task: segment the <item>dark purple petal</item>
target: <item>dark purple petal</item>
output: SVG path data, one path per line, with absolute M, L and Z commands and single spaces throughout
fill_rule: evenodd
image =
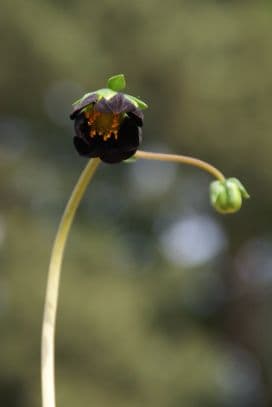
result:
M 102 142 L 99 136 L 94 137 L 90 137 L 90 129 L 87 121 L 84 114 L 79 114 L 75 117 L 74 126 L 76 134 L 76 137 L 74 137 L 74 143 L 75 147 L 79 153 L 84 156 L 91 157 L 96 157 L 98 156 L 102 146 Z
M 119 130 L 118 135 L 118 139 L 116 140 L 112 138 L 105 142 L 103 148 L 99 156 L 104 162 L 111 163 L 117 163 L 127 159 L 135 154 L 140 143 L 141 139 L 141 129 L 137 125 L 134 119 L 126 117 L 122 123 Z
M 71 114 L 70 113 L 70 118 L 73 120 L 78 112 L 85 107 L 92 103 L 93 103 L 97 102 L 98 98 L 97 94 L 95 93 L 93 93 L 82 100 L 81 100 L 73 106 L 73 110 Z
M 127 99 L 126 98 L 122 93 L 117 93 L 116 95 L 111 98 L 107 100 L 103 98 L 95 105 L 95 109 L 100 112 L 110 112 L 118 114 L 121 113 L 131 112 L 135 110 L 136 108 L 134 104 Z
M 113 97 L 109 100 L 110 106 L 113 113 L 117 113 L 117 114 L 131 111 L 135 109 L 135 105 L 130 101 L 127 99 L 126 99 L 124 95 L 120 93 L 119 93 Z
M 126 152 L 118 151 L 110 151 L 112 150 L 106 151 L 100 154 L 100 159 L 106 163 L 112 164 L 117 163 L 118 163 L 129 158 L 135 154 L 136 153 L 136 149 L 133 151 Z
M 77 136 L 85 138 L 85 136 L 89 138 L 89 134 L 90 130 L 88 124 L 88 123 L 84 115 L 85 114 L 78 114 L 75 118 L 74 125 L 75 131 Z
M 94 146 L 92 146 L 92 143 L 88 143 L 83 139 L 77 136 L 73 138 L 74 145 L 78 153 L 83 156 L 88 157 L 98 157 L 99 154 Z
M 109 104 L 109 101 L 104 98 L 103 97 L 100 101 L 95 104 L 95 110 L 102 113 L 111 113 L 112 111 L 112 110 Z
M 143 113 L 140 109 L 135 108 L 135 110 L 130 112 L 127 112 L 127 114 L 130 118 L 134 119 L 137 125 L 137 126 L 142 127 L 143 125 L 144 114 Z
M 118 135 L 118 148 L 124 151 L 129 151 L 134 150 L 138 148 L 140 143 L 141 130 L 137 125 L 134 119 L 128 117 L 126 118 L 125 118 L 120 127 Z

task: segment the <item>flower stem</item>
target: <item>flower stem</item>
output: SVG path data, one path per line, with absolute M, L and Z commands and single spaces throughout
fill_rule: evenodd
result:
M 157 153 L 142 151 L 138 150 L 134 157 L 140 159 L 144 159 L 164 161 L 181 163 L 197 167 L 209 173 L 213 176 L 219 180 L 224 180 L 225 178 L 222 172 L 221 172 L 216 168 L 210 164 L 202 160 L 187 156 L 181 155 L 169 154 Z
M 56 316 L 61 269 L 63 256 L 67 239 L 72 222 L 77 209 L 86 189 L 96 170 L 100 162 L 100 158 L 96 158 L 89 161 L 82 173 L 73 191 L 65 209 L 54 241 L 49 268 L 45 302 L 42 332 L 41 360 L 42 374 L 42 407 L 55 407 L 55 384 L 54 361 L 54 350 L 55 334 Z

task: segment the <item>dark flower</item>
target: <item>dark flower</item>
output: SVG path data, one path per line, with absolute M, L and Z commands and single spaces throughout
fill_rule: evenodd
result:
M 105 88 L 85 95 L 78 101 L 74 103 L 73 111 L 70 116 L 74 123 L 76 134 L 74 138 L 74 144 L 76 149 L 80 155 L 88 157 L 98 157 L 106 163 L 117 163 L 134 155 L 141 141 L 141 128 L 143 124 L 143 112 L 140 110 L 147 107 L 142 101 L 132 96 L 113 90 L 109 88 Z

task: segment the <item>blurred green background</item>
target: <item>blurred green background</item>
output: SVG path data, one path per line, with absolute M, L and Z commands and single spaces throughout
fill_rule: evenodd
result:
M 104 86 L 108 76 L 122 72 L 127 76 L 128 93 L 141 96 L 150 106 L 145 116 L 143 149 L 193 155 L 215 164 L 228 176 L 236 176 L 246 185 L 252 197 L 235 216 L 219 216 L 210 207 L 208 197 L 210 177 L 196 169 L 169 164 L 140 161 L 134 164 L 102 165 L 78 212 L 66 252 L 62 278 L 57 326 L 56 369 L 58 406 L 137 407 L 217 407 L 272 406 L 272 235 L 271 231 L 272 211 L 271 109 L 272 101 L 272 1 L 228 0 L 173 0 L 166 2 L 152 0 L 131 2 L 103 0 L 98 2 L 61 0 L 14 0 L 1 3 L 0 24 L 1 63 L 0 74 L 1 101 L 0 116 L 0 341 L 0 405 L 4 407 L 32 407 L 40 405 L 40 336 L 43 304 L 50 251 L 62 210 L 86 160 L 78 156 L 72 146 L 73 124 L 68 117 L 72 102 L 86 92 Z

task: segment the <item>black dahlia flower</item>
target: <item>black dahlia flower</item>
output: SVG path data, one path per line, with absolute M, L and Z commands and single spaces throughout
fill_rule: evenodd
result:
M 70 116 L 74 123 L 76 134 L 74 138 L 74 144 L 76 149 L 80 155 L 88 157 L 98 157 L 103 161 L 109 163 L 116 163 L 129 158 L 135 154 L 141 142 L 141 128 L 143 124 L 143 114 L 142 109 L 148 108 L 146 104 L 136 97 L 119 92 L 125 87 L 125 79 L 123 75 L 118 75 L 108 79 L 108 87 L 86 94 L 80 99 L 73 104 L 73 110 Z

